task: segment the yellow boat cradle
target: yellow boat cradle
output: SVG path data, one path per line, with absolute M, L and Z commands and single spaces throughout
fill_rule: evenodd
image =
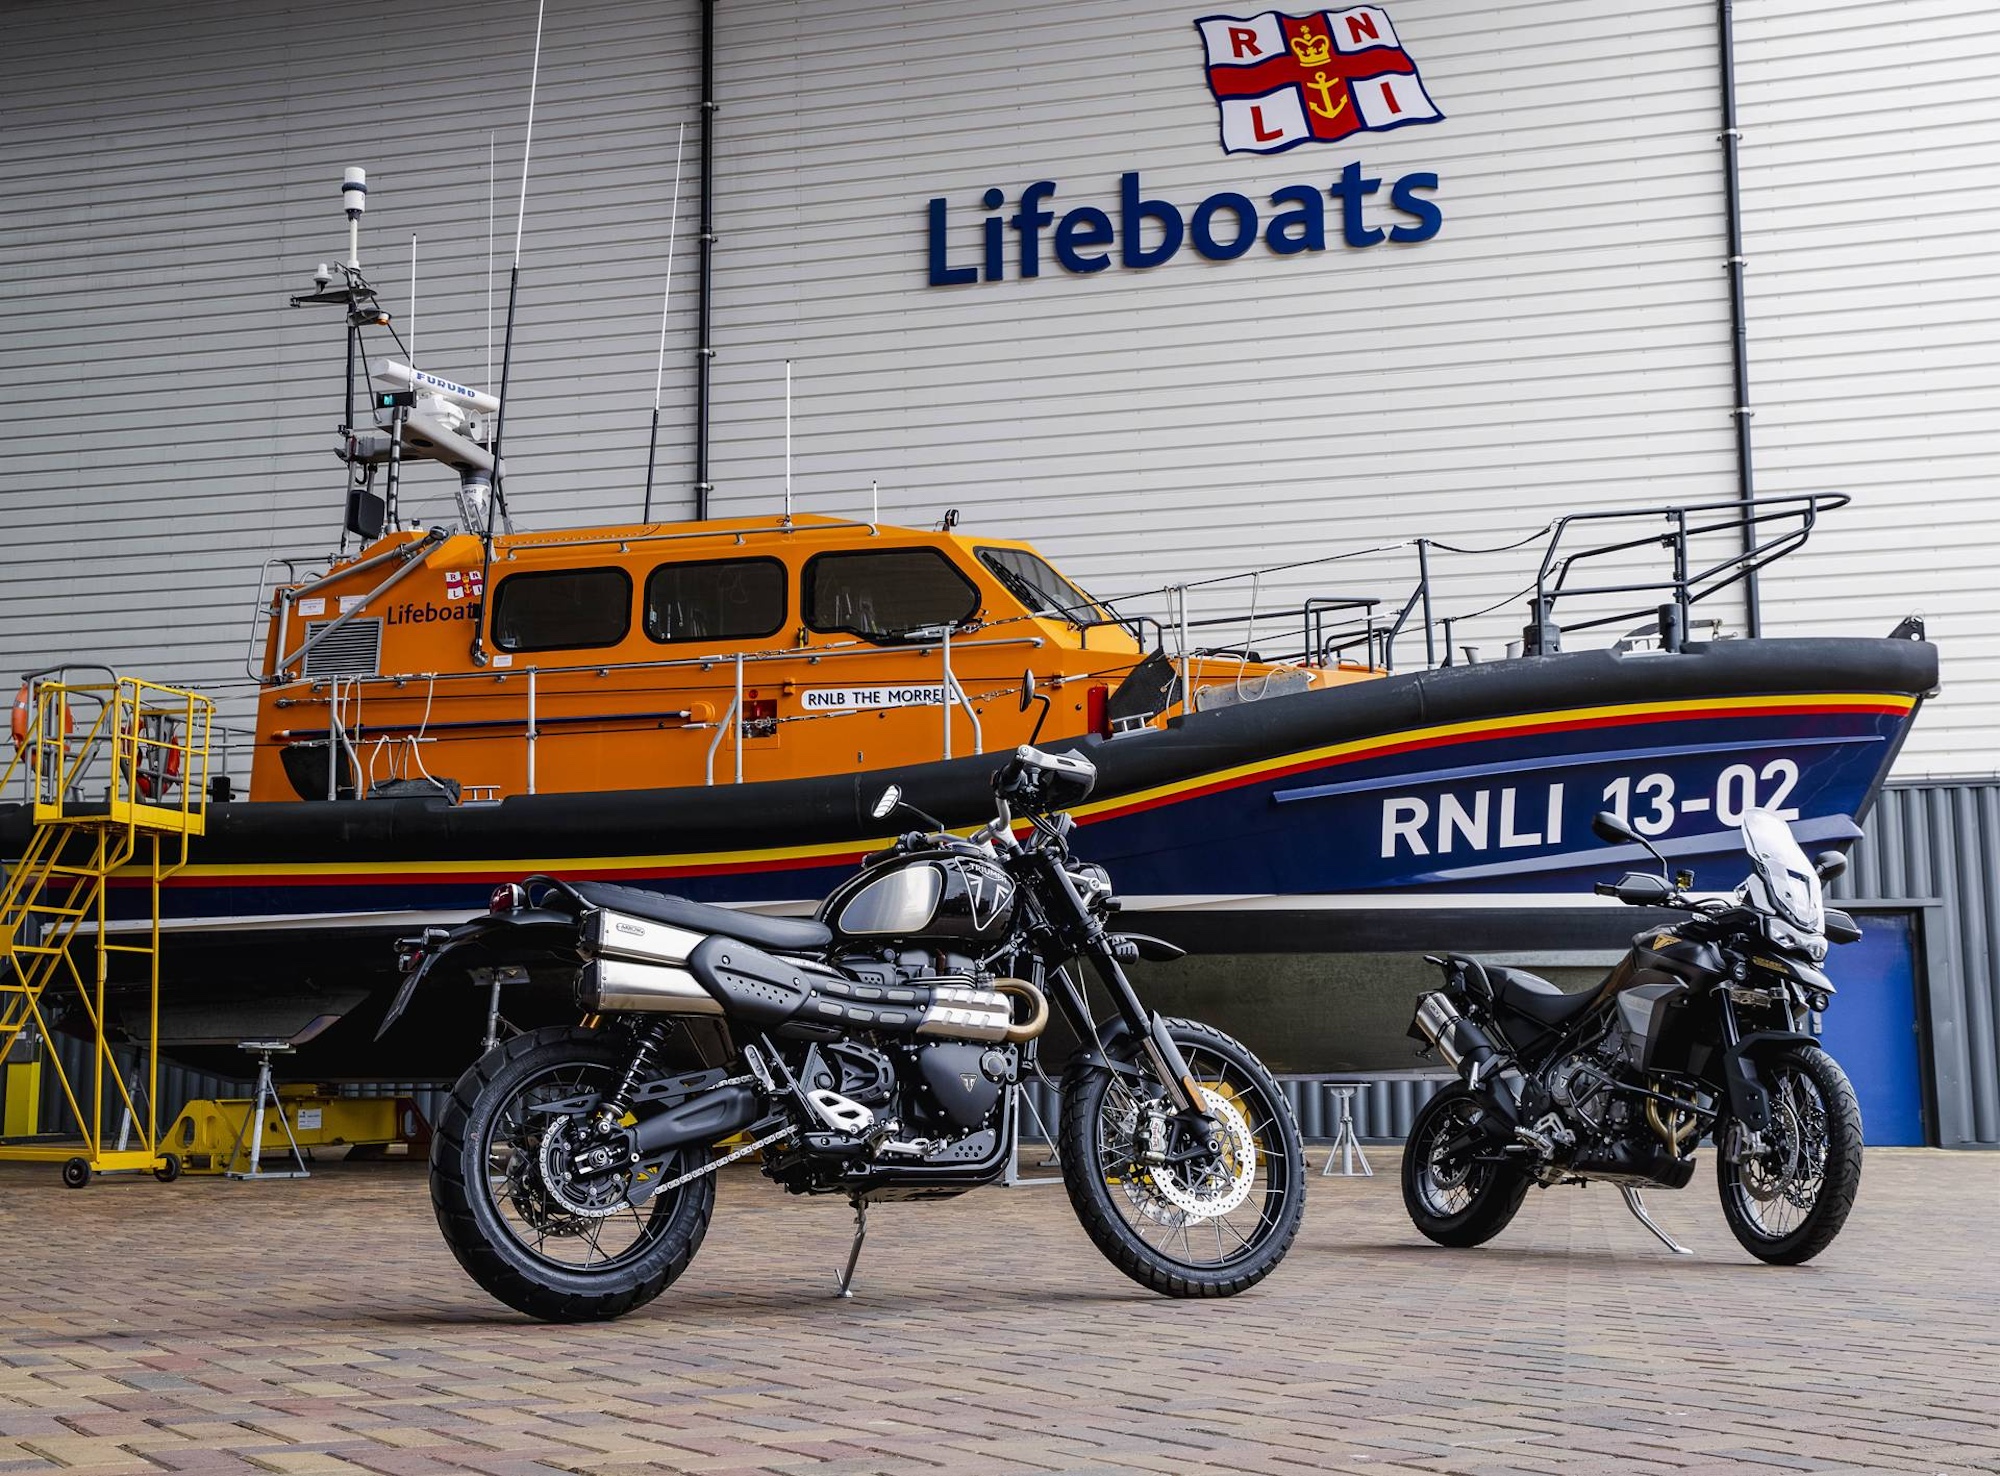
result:
M 157 1131 L 160 883 L 187 863 L 189 840 L 205 829 L 212 703 L 204 696 L 95 668 L 69 667 L 36 674 L 25 683 L 14 709 L 14 756 L 0 775 L 0 793 L 19 776 L 32 798 L 30 841 L 0 887 L 0 1062 L 64 1027 L 90 1042 L 89 1064 L 73 1078 L 58 1052 L 46 1053 L 79 1136 L 64 1140 L 0 1141 L 0 1159 L 62 1162 L 64 1182 L 79 1188 L 97 1171 L 150 1171 L 165 1182 L 179 1176 L 180 1158 L 164 1146 Z M 106 991 L 114 954 L 135 956 L 146 973 L 146 999 L 124 1034 L 140 1056 L 140 1069 L 128 1085 L 116 1054 L 120 1042 L 106 1013 Z M 147 880 L 148 925 L 115 934 L 108 928 L 107 887 L 119 872 Z M 9 1071 L 7 1128 L 22 1127 L 40 1063 Z M 123 1119 L 107 1144 L 107 1112 Z M 134 1100 L 142 1081 L 144 1107 Z

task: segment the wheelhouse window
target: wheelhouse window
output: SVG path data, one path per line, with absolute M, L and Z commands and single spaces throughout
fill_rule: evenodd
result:
M 879 643 L 908 642 L 932 637 L 939 627 L 958 626 L 975 616 L 979 605 L 978 588 L 936 548 L 911 548 L 816 554 L 804 567 L 802 597 L 807 625 L 818 632 L 849 632 Z
M 787 613 L 787 568 L 781 560 L 766 558 L 669 563 L 653 569 L 645 585 L 644 619 L 647 636 L 656 642 L 757 640 L 776 634 L 784 625 Z
M 976 550 L 978 559 L 1032 615 L 1063 619 L 1082 626 L 1105 618 L 1100 606 L 1038 556 L 1025 550 L 1002 548 L 983 548 Z
M 497 648 L 517 652 L 605 647 L 619 644 L 631 629 L 632 582 L 625 570 L 610 567 L 516 573 L 499 582 L 495 597 L 493 636 Z

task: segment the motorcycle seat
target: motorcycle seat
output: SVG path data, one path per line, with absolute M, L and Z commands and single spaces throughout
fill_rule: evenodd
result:
M 694 901 L 678 896 L 600 882 L 579 882 L 571 884 L 575 892 L 593 905 L 691 931 L 718 934 L 778 952 L 811 952 L 826 948 L 832 942 L 832 930 L 816 920 L 767 916 Z
M 1543 1026 L 1559 1027 L 1583 1012 L 1597 995 L 1595 989 L 1568 994 L 1552 983 L 1526 970 L 1489 964 L 1486 970 L 1499 1002 Z

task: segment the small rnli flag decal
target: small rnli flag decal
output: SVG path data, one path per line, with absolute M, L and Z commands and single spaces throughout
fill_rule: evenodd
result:
M 1387 131 L 1410 124 L 1440 121 L 1443 115 L 1428 94 L 1386 11 L 1374 5 L 1290 16 L 1268 11 L 1245 17 L 1214 16 L 1195 21 L 1205 47 L 1207 80 L 1220 110 L 1223 148 L 1229 152 L 1277 153 L 1307 142 L 1333 143 L 1363 131 Z

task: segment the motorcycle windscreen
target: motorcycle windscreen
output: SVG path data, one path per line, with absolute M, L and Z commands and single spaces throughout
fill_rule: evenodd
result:
M 1817 873 L 1785 823 L 1774 811 L 1754 807 L 1746 812 L 1740 828 L 1744 845 L 1771 901 L 1782 918 L 1796 926 L 1818 934 L 1824 928 L 1823 890 Z

